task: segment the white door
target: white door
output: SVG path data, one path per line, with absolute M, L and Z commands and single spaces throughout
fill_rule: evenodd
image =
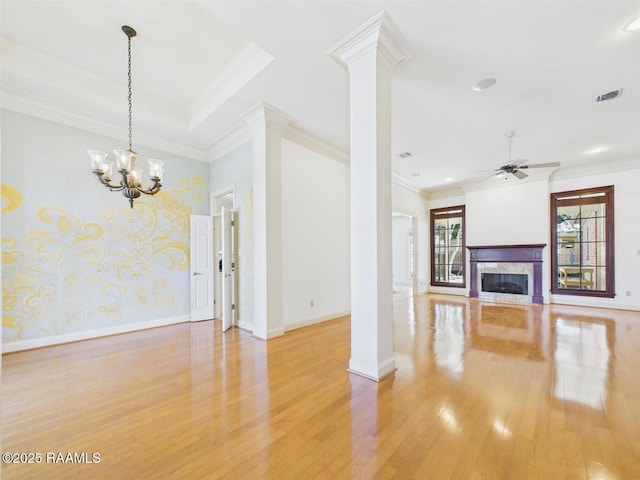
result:
M 191 322 L 196 321 L 213 319 L 214 313 L 214 271 L 213 226 L 213 217 L 200 215 L 190 215 L 190 254 L 191 276 Z
M 222 207 L 221 210 L 221 240 L 222 262 L 222 287 L 221 291 L 222 303 L 222 330 L 225 331 L 232 327 L 233 319 L 232 301 L 233 297 L 232 293 L 233 285 L 233 257 L 231 236 L 232 226 L 232 212 Z

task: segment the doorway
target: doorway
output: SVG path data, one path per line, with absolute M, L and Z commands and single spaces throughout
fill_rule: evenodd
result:
M 398 211 L 394 211 L 392 215 L 392 261 L 393 283 L 393 293 L 394 301 L 410 297 L 414 295 L 417 290 L 417 281 L 418 277 L 417 272 L 417 241 L 416 234 L 417 230 L 416 217 L 410 214 Z
M 212 193 L 210 209 L 213 220 L 213 247 L 215 263 L 215 270 L 213 286 L 214 290 L 214 318 L 223 320 L 223 330 L 237 323 L 237 296 L 238 292 L 237 257 L 237 246 L 235 200 L 235 186 L 229 186 Z

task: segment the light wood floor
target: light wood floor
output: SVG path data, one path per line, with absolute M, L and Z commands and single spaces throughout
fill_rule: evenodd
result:
M 216 321 L 179 325 L 4 356 L 2 386 L 2 431 L 4 452 L 42 452 L 43 462 L 36 465 L 3 465 L 3 479 L 315 479 L 545 479 L 640 479 L 640 313 L 558 306 L 512 306 L 487 304 L 444 296 L 423 296 L 395 302 L 395 344 L 397 372 L 378 384 L 348 373 L 350 324 L 348 317 L 291 332 L 265 343 L 238 329 L 222 334 Z M 46 464 L 46 452 L 100 453 L 100 463 Z

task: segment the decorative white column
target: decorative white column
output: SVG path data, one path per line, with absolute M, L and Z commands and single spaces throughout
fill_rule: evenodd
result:
M 264 340 L 284 334 L 283 317 L 282 250 L 282 147 L 283 129 L 295 120 L 282 112 L 264 103 L 259 103 L 241 118 L 252 128 L 253 136 L 254 238 L 254 336 Z
M 391 171 L 391 77 L 393 68 L 399 63 L 408 59 L 409 55 L 404 47 L 404 41 L 397 27 L 384 10 L 327 52 L 348 70 L 350 75 L 351 183 L 351 353 L 349 371 L 377 381 L 396 370 L 393 352 L 392 236 Z

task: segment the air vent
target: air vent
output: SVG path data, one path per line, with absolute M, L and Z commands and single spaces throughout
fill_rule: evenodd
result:
M 620 96 L 622 92 L 622 89 L 617 89 L 619 90 L 616 90 L 599 95 L 594 98 L 594 103 L 598 103 L 616 98 Z

